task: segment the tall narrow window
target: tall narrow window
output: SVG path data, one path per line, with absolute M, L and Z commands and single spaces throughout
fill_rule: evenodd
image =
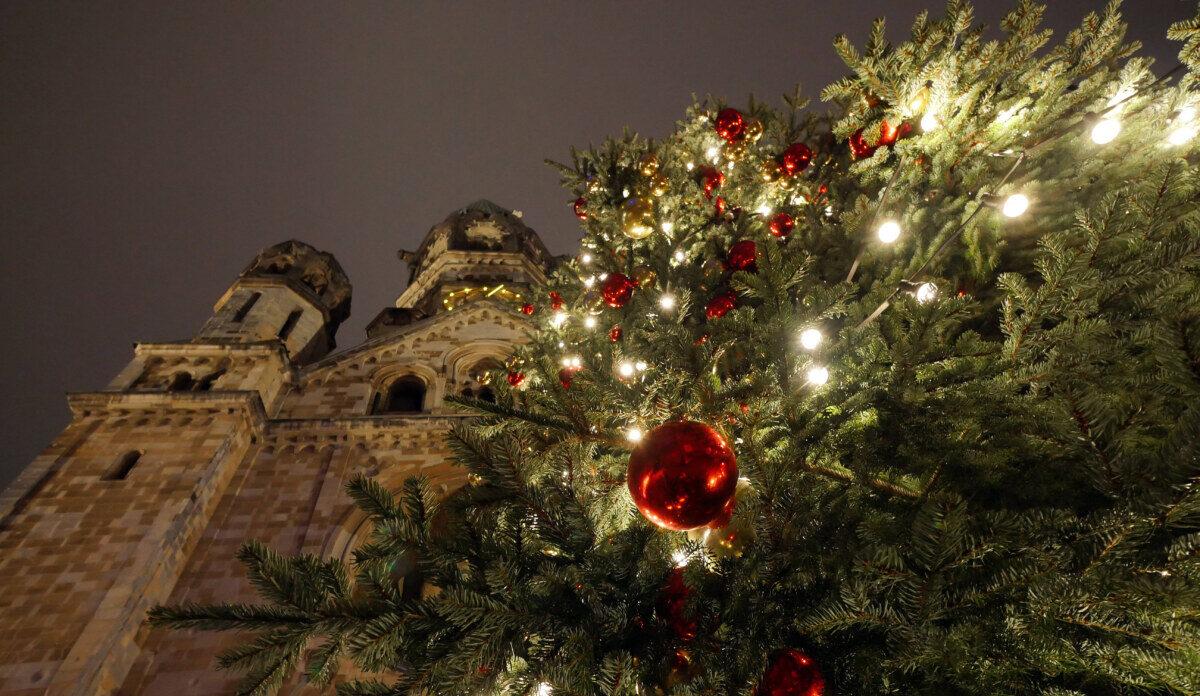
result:
M 125 480 L 142 456 L 143 452 L 139 450 L 133 450 L 125 454 L 115 463 L 110 468 L 101 478 L 102 480 L 113 481 Z
M 239 323 L 243 322 L 251 310 L 260 298 L 262 294 L 259 292 L 253 292 L 250 296 L 237 311 L 232 320 L 234 323 Z
M 298 322 L 302 314 L 302 310 L 293 310 L 288 316 L 278 331 L 277 337 L 282 341 L 286 341 Z

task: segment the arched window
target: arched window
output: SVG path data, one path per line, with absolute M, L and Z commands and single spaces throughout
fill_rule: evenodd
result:
M 226 373 L 226 369 L 220 369 L 202 378 L 196 383 L 195 388 L 196 391 L 210 391 L 217 380 Z
M 168 387 L 168 391 L 188 391 L 193 387 L 194 379 L 190 373 L 181 371 L 174 375 Z
M 251 310 L 260 298 L 262 294 L 259 292 L 253 292 L 250 296 L 237 311 L 232 320 L 234 323 L 239 323 L 243 322 Z
M 424 382 L 416 376 L 409 375 L 400 378 L 391 383 L 387 389 L 380 413 L 418 413 L 423 412 L 426 388 Z
M 469 398 L 473 398 L 476 396 L 474 391 L 469 387 L 465 387 L 460 393 L 460 395 Z
M 141 450 L 133 450 L 125 454 L 121 457 L 102 475 L 101 480 L 114 481 L 125 480 L 140 459 L 143 453 Z
M 302 310 L 297 309 L 291 312 L 279 329 L 277 336 L 281 341 L 286 341 L 298 322 L 302 314 Z

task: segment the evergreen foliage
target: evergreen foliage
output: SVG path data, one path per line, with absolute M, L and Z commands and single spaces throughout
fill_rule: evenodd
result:
M 891 46 L 879 21 L 865 47 L 835 41 L 850 74 L 821 92 L 833 114 L 813 113 L 797 95 L 782 112 L 753 101 L 745 111 L 765 125 L 765 134 L 732 169 L 718 151 L 730 215 L 717 215 L 696 179 L 715 146 L 713 99 L 694 105 L 669 137 L 656 143 L 628 134 L 558 165 L 571 195 L 588 198 L 583 248 L 594 260 L 565 263 L 553 281 L 571 310 L 562 327 L 542 326 L 523 351 L 528 389 L 499 388 L 496 403 L 461 400 L 477 416 L 448 435 L 470 482 L 442 501 L 418 478 L 393 495 L 368 479 L 354 480 L 349 491 L 375 524 L 353 565 L 306 556 L 287 559 L 253 543 L 241 555 L 263 600 L 259 605 L 157 607 L 152 621 L 175 628 L 252 631 L 255 638 L 220 657 L 220 667 L 245 671 L 244 694 L 271 694 L 301 666 L 312 682 L 328 683 L 345 659 L 376 678 L 339 683 L 339 694 L 535 694 L 544 682 L 558 694 L 751 694 L 773 650 L 796 646 L 814 656 L 836 694 L 1200 694 L 1200 149 L 1196 141 L 1167 146 L 1183 107 L 1200 104 L 1200 14 L 1171 28 L 1184 65 L 1161 80 L 1128 42 L 1115 2 L 1052 46 L 1037 4 L 1021 1 L 1002 24 L 1003 38 L 988 40 L 965 2 L 951 1 L 941 19 L 920 15 L 907 42 Z M 683 534 L 655 529 L 633 507 L 624 483 L 630 425 L 646 429 L 679 416 L 723 429 L 751 486 L 735 512 L 755 530 L 741 557 L 717 560 Z M 671 185 L 656 203 L 656 219 L 674 226 L 636 242 L 621 235 L 621 205 L 642 186 L 636 163 L 655 152 Z M 659 279 L 589 330 L 585 277 L 644 265 Z M 875 143 L 883 120 L 914 122 L 911 97 L 925 87 L 940 124 L 854 162 L 844 142 L 857 128 Z M 721 319 L 705 319 L 703 307 L 723 280 L 714 263 L 739 238 L 757 241 L 757 272 L 731 275 L 741 305 Z M 698 638 L 681 645 L 656 600 L 681 554 Z M 758 166 L 794 142 L 807 142 L 818 154 L 804 174 L 767 183 Z M 1017 193 L 1034 201 L 1028 214 L 1011 220 L 982 205 L 983 195 Z M 415 556 L 426 591 L 408 593 L 387 574 L 389 562 Z M 1086 136 L 1094 118 L 1119 114 L 1123 127 L 1115 142 L 1098 146 Z M 585 363 L 568 390 L 557 384 L 561 341 Z M 797 226 L 786 241 L 768 233 L 766 209 L 794 214 Z M 874 240 L 874 228 L 885 216 L 899 220 L 904 234 L 890 247 Z M 930 279 L 941 289 L 936 301 L 921 303 L 900 289 Z M 797 334 L 817 325 L 827 338 L 815 352 L 799 348 Z M 650 365 L 630 384 L 613 371 L 625 358 Z M 813 387 L 803 376 L 817 362 L 830 369 L 830 383 Z M 684 679 L 669 674 L 682 648 L 693 666 Z M 656 303 L 668 291 L 678 300 L 669 312 Z M 624 329 L 618 343 L 606 336 L 612 323 Z

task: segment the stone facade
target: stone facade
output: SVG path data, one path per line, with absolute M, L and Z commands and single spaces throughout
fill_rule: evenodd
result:
M 365 343 L 331 354 L 337 325 L 349 314 L 351 286 L 333 257 L 293 240 L 261 252 L 216 304 L 213 314 L 192 341 L 137 345 L 131 362 L 104 391 L 69 395 L 72 421 L 0 496 L 0 627 L 0 694 L 7 696 L 111 694 L 231 694 L 236 676 L 214 670 L 213 658 L 240 636 L 151 630 L 143 622 L 147 609 L 158 603 L 252 601 L 256 598 L 234 554 L 244 541 L 258 538 L 280 551 L 346 558 L 367 530 L 343 488 L 349 478 L 364 473 L 395 489 L 409 475 L 422 474 L 448 489 L 459 484 L 462 474 L 448 461 L 444 433 L 459 416 L 443 402 L 447 394 L 467 392 L 487 397 L 485 375 L 527 337 L 530 326 L 517 308 L 544 280 L 555 260 L 517 214 L 483 200 L 454 213 L 432 229 L 417 252 L 400 252 L 412 271 L 408 288 L 371 323 Z M 314 692 L 296 678 L 283 693 Z

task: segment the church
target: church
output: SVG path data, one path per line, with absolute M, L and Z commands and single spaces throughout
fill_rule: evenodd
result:
M 449 460 L 443 434 L 461 414 L 444 401 L 452 393 L 491 399 L 488 376 L 531 332 L 530 318 L 520 311 L 558 263 L 518 213 L 483 200 L 456 211 L 432 228 L 416 250 L 399 252 L 411 273 L 401 295 L 369 323 L 365 342 L 335 351 L 336 329 L 350 314 L 351 284 L 333 256 L 299 241 L 286 241 L 261 251 L 216 302 L 212 314 L 190 341 L 137 344 L 129 363 L 104 390 L 69 394 L 70 423 L 0 496 L 0 688 L 2 696 L 231 694 L 237 675 L 215 671 L 214 656 L 238 636 L 149 629 L 144 621 L 147 610 L 159 603 L 254 601 L 256 596 L 234 554 L 245 540 L 259 539 L 278 551 L 347 559 L 368 530 L 343 488 L 349 478 L 365 473 L 393 490 L 416 473 L 449 490 L 464 477 Z M 295 679 L 284 693 L 316 692 Z

